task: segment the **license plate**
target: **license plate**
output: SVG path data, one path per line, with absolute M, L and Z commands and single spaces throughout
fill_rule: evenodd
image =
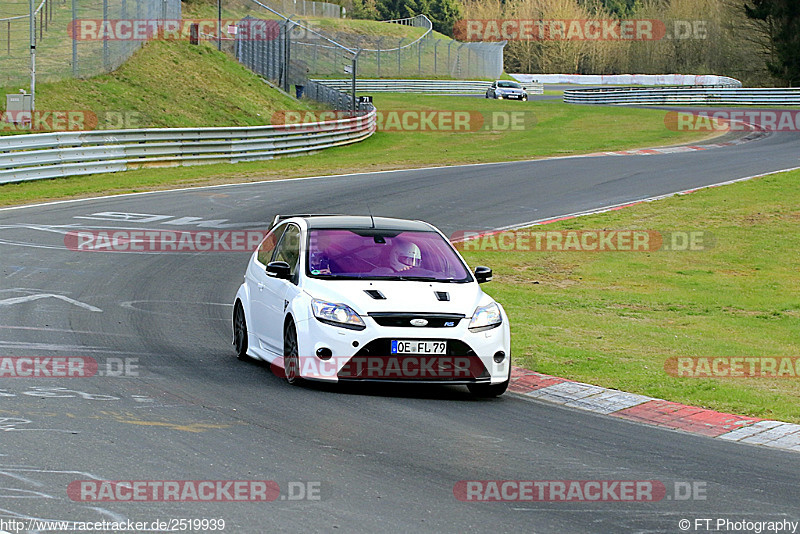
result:
M 447 346 L 447 341 L 416 340 L 392 340 L 391 345 L 391 354 L 446 354 Z

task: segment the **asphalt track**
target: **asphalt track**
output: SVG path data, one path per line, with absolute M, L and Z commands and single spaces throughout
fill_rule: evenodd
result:
M 784 133 L 734 147 L 669 155 L 579 158 L 395 172 L 251 184 L 80 201 L 0 211 L 0 354 L 7 356 L 92 356 L 107 375 L 84 378 L 5 378 L 0 381 L 0 517 L 73 520 L 225 518 L 225 532 L 322 531 L 609 533 L 682 532 L 678 520 L 689 519 L 694 533 L 697 519 L 800 521 L 800 463 L 797 454 L 731 443 L 635 424 L 508 395 L 496 400 L 474 400 L 463 388 L 291 388 L 260 364 L 237 362 L 230 345 L 230 302 L 240 283 L 248 253 L 134 254 L 66 251 L 63 231 L 82 228 L 116 228 L 196 230 L 210 227 L 263 228 L 275 213 L 320 211 L 375 214 L 428 220 L 448 232 L 494 228 L 612 205 L 800 165 L 797 134 Z M 71 481 L 86 480 L 274 480 L 286 498 L 292 482 L 319 484 L 319 499 L 258 502 L 72 502 L 65 490 Z M 656 502 L 459 502 L 452 491 L 458 480 L 656 480 L 666 485 L 668 497 Z M 152 222 L 102 220 L 108 212 L 162 215 Z M 695 484 L 704 499 L 679 500 L 674 485 Z M 124 376 L 112 376 L 122 362 L 138 365 Z

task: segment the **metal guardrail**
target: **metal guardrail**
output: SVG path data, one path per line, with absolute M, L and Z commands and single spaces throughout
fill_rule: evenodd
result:
M 142 129 L 103 131 L 64 132 L 0 137 L 0 184 L 32 180 L 122 171 L 146 167 L 159 167 L 219 163 L 233 163 L 269 159 L 280 156 L 300 154 L 358 142 L 371 136 L 376 131 L 376 109 L 371 106 L 354 117 L 330 121 L 292 125 L 274 125 L 250 127 Z
M 373 93 L 382 92 L 422 93 L 443 94 L 481 94 L 486 92 L 492 82 L 488 81 L 450 80 L 406 80 L 384 79 L 356 79 L 356 91 Z M 314 79 L 313 82 L 342 91 L 350 89 L 351 80 L 339 79 Z M 530 94 L 543 94 L 543 85 L 539 83 L 524 84 Z
M 677 86 L 673 87 L 645 88 L 631 87 L 565 90 L 563 98 L 565 103 L 615 105 L 800 105 L 800 89 L 774 88 L 746 88 L 695 86 Z
M 511 77 L 522 83 L 536 81 L 546 84 L 574 84 L 603 86 L 607 85 L 628 86 L 713 86 L 742 87 L 741 81 L 726 76 L 710 75 L 667 74 L 657 75 L 633 74 L 609 75 L 552 74 L 510 74 Z

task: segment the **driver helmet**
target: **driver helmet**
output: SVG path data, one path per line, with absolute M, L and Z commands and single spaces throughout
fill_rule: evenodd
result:
M 422 261 L 420 248 L 415 244 L 405 241 L 399 241 L 392 250 L 390 258 L 390 266 L 396 271 L 404 271 L 413 267 L 417 267 L 421 266 Z

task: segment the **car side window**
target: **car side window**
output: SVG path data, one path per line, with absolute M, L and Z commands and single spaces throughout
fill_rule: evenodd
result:
M 275 248 L 286 228 L 286 224 L 268 233 L 259 246 L 257 258 L 257 261 L 265 266 L 272 260 L 273 255 Z
M 297 267 L 300 256 L 300 229 L 294 225 L 289 225 L 282 237 L 275 252 L 274 261 L 285 261 L 290 267 L 292 277 L 297 271 Z

